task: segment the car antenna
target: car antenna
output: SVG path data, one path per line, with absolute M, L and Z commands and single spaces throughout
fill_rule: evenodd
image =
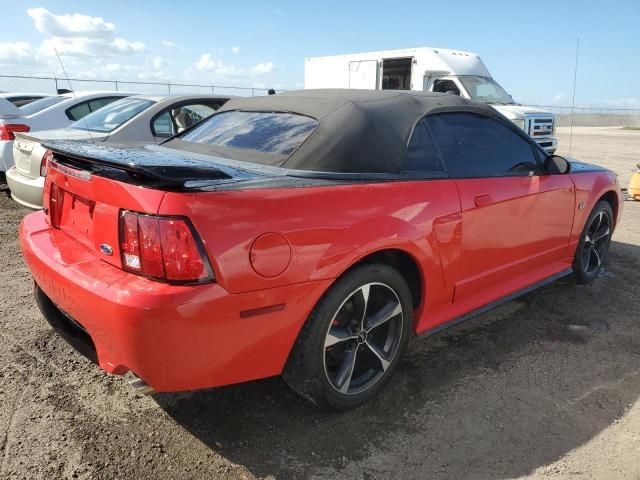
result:
M 578 37 L 576 47 L 576 54 L 574 74 L 573 90 L 572 99 L 571 113 L 570 126 L 570 134 L 569 143 L 568 156 L 572 155 L 571 154 L 572 146 L 572 137 L 574 121 L 575 96 L 576 90 L 576 85 L 578 65 L 579 49 L 579 43 L 580 39 Z
M 76 95 L 61 59 L 56 48 L 53 49 L 57 57 L 69 86 L 75 102 L 76 106 L 79 105 Z M 95 146 L 96 143 L 92 135 L 85 118 L 83 115 L 82 120 L 92 142 Z

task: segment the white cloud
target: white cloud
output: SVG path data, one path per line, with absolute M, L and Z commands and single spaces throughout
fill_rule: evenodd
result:
M 110 38 L 114 36 L 116 29 L 114 24 L 106 21 L 101 17 L 93 17 L 77 13 L 61 15 L 56 15 L 44 8 L 43 7 L 27 9 L 27 14 L 34 20 L 36 29 L 41 33 L 48 36 L 63 37 L 81 37 L 104 38 Z
M 207 53 L 202 55 L 198 61 L 194 63 L 194 67 L 199 70 L 207 70 L 211 71 L 216 69 L 220 63 L 220 62 L 213 59 L 210 54 Z
M 153 71 L 146 70 L 139 73 L 137 77 L 140 80 L 163 80 L 168 81 L 168 76 L 163 70 Z
M 222 77 L 236 77 L 261 76 L 270 74 L 274 71 L 274 66 L 272 62 L 268 62 L 260 63 L 248 69 L 231 65 L 224 64 L 223 62 L 212 57 L 210 53 L 205 53 L 193 65 L 197 70 L 202 71 L 211 72 Z
M 230 65 L 225 65 L 222 61 L 214 59 L 209 53 L 205 53 L 200 58 L 193 66 L 200 71 L 208 71 L 222 76 L 235 77 L 244 75 L 247 73 L 244 69 Z
M 115 55 L 125 55 L 143 52 L 146 47 L 144 43 L 140 42 L 130 42 L 121 38 L 117 38 L 112 41 L 105 41 L 102 39 L 97 39 L 82 37 L 65 38 L 61 37 L 53 37 L 44 39 L 39 49 L 41 54 L 51 56 L 55 55 L 56 49 L 59 55 L 77 56 L 81 57 L 86 56 Z
M 556 103 L 564 99 L 565 98 L 565 94 L 563 93 L 559 93 L 553 97 L 552 102 Z
M 96 56 L 127 55 L 142 52 L 146 47 L 143 42 L 131 41 L 116 36 L 116 26 L 100 17 L 93 17 L 77 13 L 57 15 L 41 7 L 27 10 L 28 15 L 33 19 L 35 27 L 45 37 L 41 45 L 38 49 L 38 53 L 44 56 L 54 56 L 56 49 L 60 55 L 83 57 L 88 56 Z
M 31 57 L 33 53 L 32 48 L 30 44 L 26 42 L 0 42 L 0 60 L 17 60 Z
M 120 38 L 116 38 L 112 44 L 109 44 L 110 47 L 114 47 L 120 53 L 130 53 L 139 52 L 143 51 L 146 47 L 144 43 L 140 42 L 130 42 L 124 39 Z
M 272 62 L 268 62 L 264 63 L 260 63 L 251 68 L 251 72 L 255 75 L 265 75 L 270 74 L 274 71 L 274 66 Z
M 158 57 L 154 57 L 151 61 L 151 63 L 155 69 L 156 70 L 160 70 L 169 63 L 167 60 L 161 57 L 157 56 Z
M 176 43 L 172 41 L 168 40 L 161 40 L 161 44 L 166 47 L 169 48 L 174 48 L 182 50 L 184 50 L 184 45 Z
M 275 69 L 274 64 L 269 61 L 251 64 L 244 63 L 239 60 L 244 52 L 242 48 L 236 45 L 223 48 L 217 46 L 198 57 L 194 63 L 176 72 L 171 57 L 178 53 L 163 49 L 187 50 L 184 45 L 168 39 L 154 41 L 153 48 L 162 50 L 148 53 L 146 44 L 118 31 L 117 25 L 106 18 L 76 13 L 54 13 L 43 7 L 27 9 L 33 27 L 43 36 L 39 42 L 15 41 L 0 42 L 0 65 L 5 71 L 62 75 L 62 68 L 55 54 L 56 49 L 60 55 L 69 76 L 77 78 L 114 79 L 124 82 L 128 80 L 161 79 L 173 78 L 178 81 L 202 82 L 262 88 L 270 87 L 271 75 Z
M 136 74 L 144 70 L 146 68 L 142 65 L 135 65 L 116 63 L 106 63 L 108 64 L 97 65 L 92 68 L 84 70 L 84 75 L 91 75 L 91 77 L 104 77 L 108 79 L 112 78 L 111 75 L 105 75 L 105 71 L 111 74 L 117 74 L 119 75 L 131 73 Z

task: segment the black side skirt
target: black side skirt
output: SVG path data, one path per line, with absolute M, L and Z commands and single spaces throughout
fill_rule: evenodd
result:
M 444 330 L 471 319 L 494 308 L 517 298 L 545 285 L 551 283 L 572 273 L 573 269 L 569 268 L 542 280 L 490 303 L 470 312 L 446 322 L 419 334 L 420 338 L 434 335 Z

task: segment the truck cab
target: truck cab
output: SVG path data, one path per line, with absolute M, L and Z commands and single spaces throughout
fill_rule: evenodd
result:
M 305 59 L 305 88 L 345 88 L 419 90 L 455 94 L 465 98 L 482 102 L 490 105 L 521 128 L 549 153 L 554 153 L 557 147 L 557 140 L 554 135 L 556 120 L 554 114 L 537 108 L 517 104 L 513 99 L 492 77 L 489 71 L 477 54 L 469 52 L 426 47 L 310 58 Z

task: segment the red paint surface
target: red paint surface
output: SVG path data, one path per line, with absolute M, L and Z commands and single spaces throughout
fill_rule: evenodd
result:
M 415 332 L 422 332 L 568 268 L 584 223 L 595 202 L 608 191 L 615 191 L 621 205 L 620 191 L 609 173 L 601 172 L 548 176 L 394 182 L 301 188 L 186 193 L 169 193 L 137 187 L 94 176 L 89 182 L 52 170 L 45 186 L 45 206 L 52 181 L 65 191 L 60 229 L 52 228 L 44 211 L 25 216 L 20 232 L 22 250 L 36 282 L 57 305 L 85 327 L 96 345 L 100 366 L 109 372 L 123 373 L 131 369 L 158 391 L 184 390 L 235 383 L 280 374 L 293 343 L 312 308 L 338 276 L 367 255 L 386 249 L 399 249 L 417 262 L 423 284 L 422 301 L 415 313 Z M 165 285 L 121 270 L 117 218 L 120 209 L 188 217 L 201 237 L 215 274 L 216 283 L 184 286 Z M 99 250 L 104 242 L 114 248 L 109 257 Z M 240 312 L 263 310 L 267 313 L 240 317 Z
M 253 243 L 250 250 L 250 259 L 251 265 L 255 272 L 262 276 L 269 278 L 275 277 L 283 273 L 289 265 L 291 258 L 291 248 L 286 238 L 282 235 L 277 233 L 270 232 L 260 235 Z

